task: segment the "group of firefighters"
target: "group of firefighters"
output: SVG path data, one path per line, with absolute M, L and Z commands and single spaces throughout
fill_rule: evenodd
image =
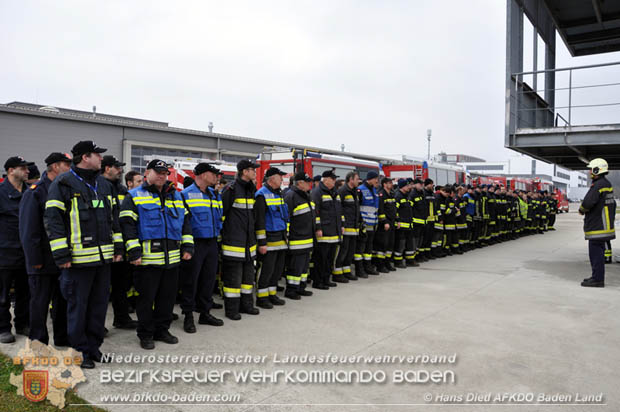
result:
M 92 368 L 103 360 L 100 348 L 107 330 L 104 325 L 108 304 L 112 299 L 115 328 L 136 329 L 142 349 L 154 349 L 156 340 L 174 345 L 179 340 L 169 332 L 175 301 L 180 300 L 184 332 L 196 333 L 194 313 L 199 313 L 198 324 L 221 326 L 224 322 L 211 314 L 211 310 L 223 307 L 212 299 L 214 292 L 223 294 L 226 318 L 240 320 L 241 314 L 258 315 L 260 308 L 267 309 L 286 304 L 277 294 L 281 277 L 285 279 L 284 297 L 294 300 L 313 295 L 307 286 L 320 290 L 438 258 L 553 229 L 558 202 L 546 192 L 525 192 L 494 185 L 445 185 L 437 188 L 431 179 L 390 179 L 370 170 L 362 181 L 358 172 L 351 171 L 341 180 L 331 169 L 314 178 L 303 172 L 295 173 L 288 188 L 282 190 L 284 171 L 272 167 L 265 171 L 261 189 L 256 188 L 256 170 L 260 166 L 249 159 L 238 162 L 236 178 L 219 191 L 220 172 L 213 164 L 200 163 L 194 168 L 195 179 L 180 193 L 168 179 L 169 165 L 159 159 L 149 161 L 144 175 L 131 171 L 125 175 L 126 189 L 120 182 L 124 164 L 91 141 L 79 141 L 72 149 L 72 158 L 56 151 L 45 159 L 47 168 L 38 181 L 27 186 L 30 162 L 16 156 L 6 161 L 7 178 L 0 185 L 0 308 L 0 343 L 13 343 L 10 290 L 14 289 L 15 305 L 13 321 L 16 333 L 48 344 L 47 316 L 50 306 L 56 346 L 71 346 L 82 353 L 84 368 Z M 136 321 L 130 318 L 128 295 L 135 295 Z

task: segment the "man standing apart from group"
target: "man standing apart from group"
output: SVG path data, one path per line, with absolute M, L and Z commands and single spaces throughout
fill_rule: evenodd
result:
M 606 242 L 615 239 L 615 230 L 614 225 L 616 208 L 616 204 L 613 193 L 613 187 L 606 177 L 608 173 L 608 164 L 604 159 L 598 158 L 591 161 L 587 166 L 591 171 L 592 184 L 579 209 L 580 215 L 585 215 L 584 222 L 585 239 L 589 242 L 589 256 L 592 269 L 592 276 L 583 280 L 580 286 L 589 287 L 604 287 L 605 275 L 605 259 L 604 254 Z

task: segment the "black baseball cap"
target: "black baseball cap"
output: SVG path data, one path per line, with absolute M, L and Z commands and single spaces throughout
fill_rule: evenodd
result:
M 312 182 L 313 180 L 309 175 L 304 172 L 298 172 L 294 177 L 294 181 L 301 181 Z
M 199 175 L 206 172 L 211 172 L 215 174 L 219 174 L 220 170 L 216 168 L 213 164 L 204 162 L 197 164 L 194 169 L 194 173 L 195 175 Z
M 40 178 L 40 172 L 37 166 L 34 163 L 28 166 L 29 172 L 28 179 L 31 179 Z
M 169 173 L 168 166 L 163 160 L 158 159 L 154 159 L 149 162 L 147 166 L 147 170 L 149 169 L 153 169 L 157 171 L 168 171 Z
M 49 166 L 55 163 L 60 162 L 71 162 L 71 158 L 66 154 L 59 152 L 53 152 L 45 158 L 46 167 L 47 166 Z
M 104 153 L 108 149 L 99 147 L 92 141 L 88 140 L 86 141 L 81 141 L 74 145 L 72 149 L 72 153 L 74 157 L 90 153 Z
M 260 167 L 260 165 L 249 160 L 245 159 L 243 159 L 237 163 L 237 170 L 240 172 L 246 169 L 251 168 L 252 168 L 256 169 Z
M 103 170 L 106 166 L 117 167 L 121 167 L 126 165 L 126 163 L 122 162 L 114 157 L 113 155 L 107 155 L 102 158 L 101 167 Z
M 433 184 L 434 183 L 432 179 L 428 178 L 424 180 L 424 184 L 425 186 L 431 184 Z
M 313 177 L 313 181 L 316 182 L 320 181 L 321 179 L 321 175 L 316 175 Z
M 321 176 L 324 178 L 331 178 L 336 179 L 340 176 L 337 176 L 334 171 L 335 170 L 327 170 L 323 172 Z
M 274 175 L 278 174 L 282 176 L 287 174 L 287 172 L 285 172 L 275 167 L 271 167 L 266 171 L 265 176 L 266 178 L 270 177 Z
M 4 167 L 7 172 L 9 168 L 14 168 L 24 166 L 28 167 L 35 164 L 33 163 L 35 162 L 29 162 L 25 161 L 23 157 L 19 156 L 13 156 L 8 159 L 5 163 Z

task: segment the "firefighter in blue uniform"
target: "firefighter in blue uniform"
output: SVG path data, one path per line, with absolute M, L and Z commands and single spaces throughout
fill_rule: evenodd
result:
M 473 187 L 470 185 L 466 185 L 466 192 L 463 196 L 465 204 L 465 219 L 467 228 L 466 231 L 466 249 L 471 250 L 475 248 L 477 244 L 477 239 L 475 235 L 476 231 L 475 227 L 476 225 L 476 196 Z
M 612 185 L 606 177 L 608 173 L 608 164 L 603 158 L 595 158 L 587 166 L 591 171 L 592 184 L 579 209 L 580 215 L 585 215 L 584 222 L 585 239 L 589 242 L 589 256 L 592 269 L 592 276 L 583 280 L 580 286 L 589 287 L 604 287 L 605 275 L 605 259 L 604 254 L 606 242 L 615 239 L 615 229 L 614 225 L 616 208 Z
M 169 173 L 168 167 L 164 161 L 157 159 L 152 159 L 147 166 L 146 179 L 142 186 L 129 191 L 123 202 L 120 213 L 122 231 L 129 262 L 135 266 L 134 281 L 138 296 L 136 307 L 138 319 L 137 333 L 142 349 L 155 349 L 154 340 L 170 344 L 178 344 L 178 339 L 169 332 L 178 285 L 178 268 L 182 259 L 187 260 L 192 258 L 194 244 L 189 214 L 185 207 L 180 193 L 176 191 L 173 183 L 166 180 Z
M 271 167 L 265 173 L 265 181 L 263 185 L 255 194 L 256 237 L 258 242 L 258 259 L 260 263 L 257 286 L 257 306 L 270 310 L 275 305 L 284 305 L 285 301 L 276 296 L 278 282 L 284 271 L 286 252 L 288 248 L 288 240 L 287 236 L 289 220 L 288 206 L 284 201 L 281 191 L 282 177 L 287 173 L 277 168 Z M 300 298 L 297 293 L 288 297 L 296 300 Z
M 15 306 L 14 319 L 16 333 L 27 336 L 29 332 L 29 291 L 25 260 L 19 237 L 18 219 L 20 202 L 27 187 L 25 183 L 28 178 L 30 162 L 26 162 L 22 157 L 15 156 L 8 159 L 4 166 L 8 176 L 0 185 L 0 244 L 0 343 L 11 343 L 15 341 L 15 336 L 11 333 L 10 290 L 14 283 L 15 299 Z
M 94 361 L 101 361 L 102 354 L 99 349 L 103 341 L 105 328 L 104 326 L 110 291 L 110 263 L 121 260 L 123 251 L 122 237 L 113 204 L 111 188 L 99 173 L 102 159 L 101 154 L 107 150 L 99 147 L 92 141 L 80 141 L 72 148 L 73 164 L 70 171 L 60 175 L 52 183 L 49 189 L 44 216 L 45 227 L 50 241 L 50 245 L 56 265 L 62 269 L 60 280 L 61 291 L 67 302 L 67 318 L 69 343 L 75 349 L 82 352 L 83 360 L 81 366 L 85 368 L 94 368 Z
M 24 193 L 20 206 L 19 225 L 20 238 L 24 249 L 30 289 L 30 329 L 29 338 L 48 345 L 49 339 L 47 327 L 47 316 L 50 300 L 52 304 L 51 316 L 53 321 L 54 341 L 55 346 L 68 346 L 67 327 L 67 304 L 61 293 L 59 280 L 60 272 L 54 261 L 48 238 L 45 230 L 43 218 L 50 185 L 58 176 L 70 170 L 71 160 L 67 155 L 57 152 L 53 152 L 45 160 L 47 167 L 40 180 L 30 186 L 29 190 Z
M 222 246 L 222 255 L 223 265 L 222 276 L 226 318 L 233 320 L 241 320 L 241 313 L 257 315 L 261 312 L 255 307 L 253 298 L 255 274 L 255 264 L 257 244 L 255 229 L 255 214 L 254 209 L 256 188 L 253 181 L 256 177 L 256 169 L 259 165 L 251 161 L 244 159 L 237 163 L 237 175 L 235 181 L 225 187 L 222 193 L 223 213 Z
M 374 238 L 378 224 L 378 216 L 379 198 L 377 194 L 376 187 L 378 183 L 378 173 L 372 169 L 367 175 L 366 178 L 359 187 L 360 193 L 360 212 L 362 220 L 362 229 L 358 237 L 357 244 L 357 253 L 363 255 L 363 265 L 365 273 L 373 275 L 380 274 L 372 264 L 374 242 Z
M 219 169 L 208 163 L 199 163 L 194 169 L 195 181 L 181 192 L 186 209 L 190 211 L 192 231 L 194 242 L 194 254 L 192 258 L 187 264 L 185 273 L 180 274 L 181 292 L 181 308 L 184 315 L 184 330 L 188 333 L 196 333 L 193 315 L 194 311 L 200 313 L 198 322 L 205 325 L 222 326 L 224 322 L 212 315 L 210 311 L 213 307 L 212 293 L 215 285 L 218 266 L 218 247 L 217 240 L 222 227 L 222 202 L 220 194 L 215 191 L 214 187 L 218 180 Z

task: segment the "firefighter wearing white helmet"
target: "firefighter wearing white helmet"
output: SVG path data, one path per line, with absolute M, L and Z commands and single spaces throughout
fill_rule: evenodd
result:
M 608 170 L 608 163 L 603 158 L 597 158 L 589 162 L 587 166 L 591 171 L 592 184 L 579 209 L 580 214 L 585 215 L 584 222 L 585 239 L 589 241 L 589 256 L 592 269 L 592 275 L 580 284 L 585 287 L 604 287 L 605 273 L 604 263 L 605 243 L 615 238 L 614 222 L 615 218 L 616 204 L 614 198 L 612 185 L 606 177 Z

